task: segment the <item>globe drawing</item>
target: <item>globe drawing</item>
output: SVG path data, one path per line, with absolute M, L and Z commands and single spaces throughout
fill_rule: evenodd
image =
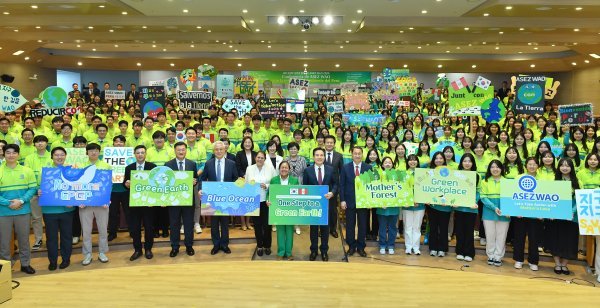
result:
M 440 175 L 443 177 L 448 177 L 450 173 L 448 168 L 441 168 L 440 171 Z
M 11 96 L 17 98 L 20 96 L 20 92 L 17 90 L 15 89 L 11 91 Z
M 163 112 L 164 110 L 163 106 L 158 102 L 156 101 L 149 101 L 144 105 L 143 109 L 143 113 L 148 115 L 152 117 L 156 117 L 158 112 Z
M 529 192 L 533 191 L 537 185 L 535 180 L 533 177 L 529 176 L 523 176 L 519 181 L 519 187 L 523 190 Z
M 532 83 L 528 83 L 519 88 L 517 94 L 519 101 L 525 104 L 529 105 L 538 103 L 541 99 L 543 94 L 543 89 L 538 84 Z
M 504 118 L 506 114 L 506 107 L 501 103 L 499 99 L 495 98 L 485 101 L 481 106 L 481 114 L 482 118 L 486 120 L 489 123 L 496 123 L 500 121 L 500 119 Z
M 164 166 L 160 166 L 155 168 L 150 171 L 149 180 L 149 184 L 153 186 L 159 187 L 163 187 L 168 185 L 171 186 L 175 185 L 175 176 L 173 170 L 169 168 Z
M 42 97 L 41 97 L 46 107 L 51 108 L 56 108 L 65 107 L 67 100 L 67 94 L 65 90 L 59 87 L 55 86 L 47 87 L 43 92 Z

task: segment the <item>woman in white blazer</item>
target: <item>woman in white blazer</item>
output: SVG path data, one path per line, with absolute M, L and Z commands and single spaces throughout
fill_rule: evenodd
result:
M 280 163 L 283 161 L 283 157 L 277 154 L 277 143 L 272 140 L 267 143 L 267 158 L 265 164 L 270 165 L 273 170 L 275 170 L 277 176 L 280 173 L 278 172 Z

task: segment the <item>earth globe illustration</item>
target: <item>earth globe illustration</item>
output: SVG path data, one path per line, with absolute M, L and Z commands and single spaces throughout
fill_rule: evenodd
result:
M 450 173 L 448 168 L 441 168 L 440 171 L 440 175 L 443 177 L 445 177 L 449 176 Z
M 45 105 L 49 108 L 56 108 L 65 107 L 67 99 L 67 94 L 65 90 L 56 86 L 52 86 L 47 88 L 42 92 L 41 97 Z
M 489 99 L 484 102 L 481 106 L 481 114 L 483 119 L 490 123 L 496 123 L 506 116 L 506 109 L 505 105 L 501 103 L 499 99 L 493 98 L 494 99 Z
M 150 171 L 149 178 L 149 184 L 158 187 L 171 186 L 175 185 L 175 176 L 172 169 L 167 167 L 161 166 L 155 168 Z
M 519 182 L 519 186 L 522 190 L 530 192 L 534 190 L 536 186 L 536 183 L 533 177 L 529 176 L 525 176 L 521 178 Z
M 143 113 L 146 114 L 150 115 L 152 117 L 156 117 L 156 113 L 157 114 L 164 111 L 163 106 L 157 101 L 150 101 L 146 103 L 143 108 Z
M 526 84 L 519 89 L 517 95 L 519 99 L 519 101 L 525 104 L 529 105 L 534 104 L 538 102 L 542 96 L 543 92 L 543 90 L 540 86 L 540 85 L 533 83 L 528 83 L 530 84 Z

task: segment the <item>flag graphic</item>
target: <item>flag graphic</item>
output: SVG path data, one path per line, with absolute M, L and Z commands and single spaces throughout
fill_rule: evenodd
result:
M 464 87 L 468 86 L 468 84 L 465 78 L 463 77 L 459 78 L 461 79 L 452 82 L 451 85 L 453 88 L 453 89 L 457 91 L 463 88 Z
M 307 195 L 308 193 L 308 189 L 304 188 L 290 188 L 290 195 Z

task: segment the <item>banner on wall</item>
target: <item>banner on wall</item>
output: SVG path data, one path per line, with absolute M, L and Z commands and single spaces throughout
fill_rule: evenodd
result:
M 285 118 L 286 112 L 286 103 L 287 103 L 286 99 L 270 99 L 268 100 L 263 100 L 260 104 L 260 114 L 264 119 L 273 118 Z
M 73 168 L 70 166 L 51 167 L 53 168 L 45 167 L 42 170 L 42 175 L 40 187 L 42 193 L 39 199 L 39 206 L 77 206 L 81 205 L 90 206 L 98 206 L 109 205 L 112 187 L 112 170 L 98 170 L 94 164 L 82 169 Z
M 515 89 L 515 97 L 513 103 L 513 108 L 517 114 L 543 114 L 544 101 L 546 77 L 542 76 L 513 76 L 516 82 Z
M 472 207 L 476 205 L 476 171 L 466 171 L 452 170 L 447 167 L 439 167 L 435 169 L 429 169 L 417 168 L 415 172 L 414 189 L 414 201 L 420 203 L 451 206 Z
M 130 197 L 130 207 L 149 206 L 193 206 L 194 189 L 193 184 L 194 176 L 192 171 L 175 171 L 168 167 L 164 166 L 159 166 L 149 170 L 139 171 L 134 169 L 131 174 Z
M 344 108 L 343 101 L 332 101 L 326 103 L 327 107 L 327 112 L 330 113 L 340 113 L 344 112 Z
M 249 100 L 243 99 L 227 99 L 224 104 L 223 102 L 222 108 L 228 112 L 232 110 L 232 109 L 236 109 L 238 112 L 238 117 L 241 118 L 252 109 L 252 105 Z
M 105 100 L 111 100 L 115 99 L 120 100 L 125 99 L 125 94 L 126 94 L 124 90 L 105 90 Z
M 593 125 L 594 118 L 593 115 L 593 109 L 592 103 L 584 103 L 580 104 L 564 105 L 559 105 L 558 108 L 560 123 L 561 126 L 566 126 Z
M 212 102 L 212 92 L 200 91 L 178 91 L 177 97 L 180 101 L 180 108 L 191 110 L 207 110 L 210 106 Z
M 248 184 L 242 179 L 235 182 L 203 182 L 202 185 L 201 211 L 203 215 L 212 216 L 259 216 L 260 204 L 260 184 Z
M 324 196 L 328 193 L 329 189 L 326 185 L 317 186 L 313 185 L 284 185 L 274 184 L 269 186 L 269 200 L 271 204 L 269 207 L 269 225 L 328 225 L 328 207 L 329 201 Z
M 234 94 L 234 75 L 217 75 L 217 89 L 216 96 L 219 98 L 233 98 Z
M 494 97 L 494 87 L 488 85 L 487 88 L 480 87 L 476 85 L 472 87 L 469 86 L 465 78 L 463 76 L 457 80 L 453 81 L 448 89 L 449 100 L 449 116 L 467 116 L 471 115 L 480 116 L 482 105 L 490 106 Z
M 346 128 L 350 125 L 361 126 L 381 126 L 386 118 L 380 114 L 365 114 L 351 113 L 347 113 L 342 115 L 342 121 Z
M 14 111 L 23 105 L 28 102 L 22 95 L 19 91 L 11 87 L 6 85 L 0 84 L 0 103 L 1 111 L 7 113 L 5 112 L 10 112 Z
M 579 231 L 580 235 L 600 235 L 600 189 L 584 189 L 580 190 L 575 190 Z
M 126 166 L 136 161 L 134 155 L 133 147 L 106 147 L 103 151 L 102 159 L 107 163 L 112 166 L 112 183 L 123 183 L 125 172 Z
M 414 206 L 413 195 L 413 178 L 407 175 L 406 171 L 394 170 L 383 170 L 380 168 L 375 168 L 361 174 L 355 178 L 356 208 L 370 208 L 393 207 L 403 207 Z
M 164 106 L 165 100 L 165 93 L 164 86 L 150 86 L 146 87 L 139 87 L 140 95 L 140 106 L 143 112 L 144 118 L 149 116 L 156 119 L 158 112 L 165 112 Z
M 242 71 L 242 76 L 252 76 L 256 79 L 261 80 L 269 80 L 274 84 L 287 84 L 290 78 L 296 78 L 308 80 L 310 84 L 338 84 L 347 82 L 362 83 L 368 83 L 371 79 L 371 72 L 330 72 L 322 71 L 318 72 L 306 71 L 308 72 L 300 71 Z
M 568 181 L 540 181 L 529 175 L 525 175 L 516 180 L 502 179 L 500 183 L 500 207 L 502 215 L 535 218 L 556 219 L 571 220 L 573 215 L 572 206 L 572 194 L 571 183 Z

